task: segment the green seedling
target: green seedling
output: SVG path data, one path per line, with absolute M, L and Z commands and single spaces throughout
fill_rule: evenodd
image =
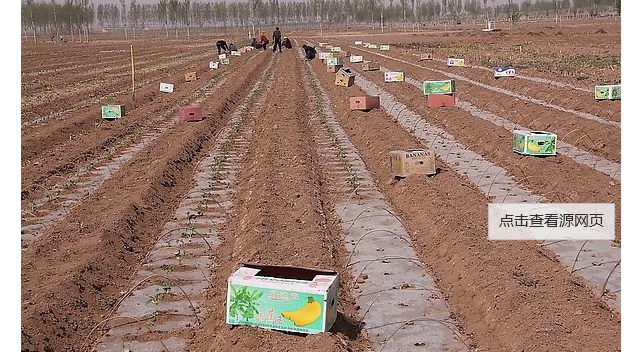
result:
M 171 264 L 167 264 L 163 266 L 163 270 L 166 275 L 169 275 L 174 269 L 174 265 Z

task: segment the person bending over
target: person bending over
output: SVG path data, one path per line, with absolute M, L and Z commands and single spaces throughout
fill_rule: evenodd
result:
M 312 46 L 308 46 L 304 44 L 303 47 L 303 48 L 305 52 L 306 60 L 311 60 L 315 58 L 316 54 L 316 50 Z
M 225 52 L 229 51 L 229 49 L 225 41 L 223 40 L 219 40 L 216 42 L 216 46 L 218 50 L 218 54 L 220 55 L 221 53 L 221 51 L 222 49 L 224 53 Z

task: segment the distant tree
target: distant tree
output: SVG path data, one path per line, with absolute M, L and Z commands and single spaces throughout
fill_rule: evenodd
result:
M 166 36 L 169 37 L 168 30 L 168 0 L 159 0 L 158 4 L 156 5 L 156 9 L 157 19 L 159 24 L 162 24 L 165 29 L 166 33 Z
M 180 5 L 179 0 L 168 0 L 168 14 L 169 20 L 172 24 L 174 29 L 175 29 L 175 37 L 178 37 L 178 31 L 177 24 L 180 17 Z
M 128 40 L 127 27 L 127 17 L 126 4 L 126 0 L 119 0 L 119 1 L 121 5 L 121 11 L 120 16 L 121 14 L 121 20 L 124 26 L 125 32 L 126 41 Z

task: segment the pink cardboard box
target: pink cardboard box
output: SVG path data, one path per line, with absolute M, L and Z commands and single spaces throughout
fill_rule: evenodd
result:
M 426 105 L 429 107 L 443 107 L 454 106 L 456 101 L 454 93 L 452 94 L 436 94 L 428 95 L 427 98 Z
M 350 97 L 350 110 L 370 110 L 374 108 L 380 108 L 379 96 L 360 96 L 358 97 Z
M 200 106 L 193 105 L 189 106 L 184 106 L 180 107 L 179 112 L 179 117 L 181 121 L 190 122 L 200 121 L 203 120 L 202 112 L 202 108 Z

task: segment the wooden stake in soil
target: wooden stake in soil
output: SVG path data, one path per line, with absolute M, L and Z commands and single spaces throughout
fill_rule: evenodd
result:
M 133 45 L 133 44 L 130 44 L 131 59 L 132 73 L 132 103 L 134 108 L 136 107 L 135 104 L 135 84 L 134 75 L 135 71 L 134 66 Z

